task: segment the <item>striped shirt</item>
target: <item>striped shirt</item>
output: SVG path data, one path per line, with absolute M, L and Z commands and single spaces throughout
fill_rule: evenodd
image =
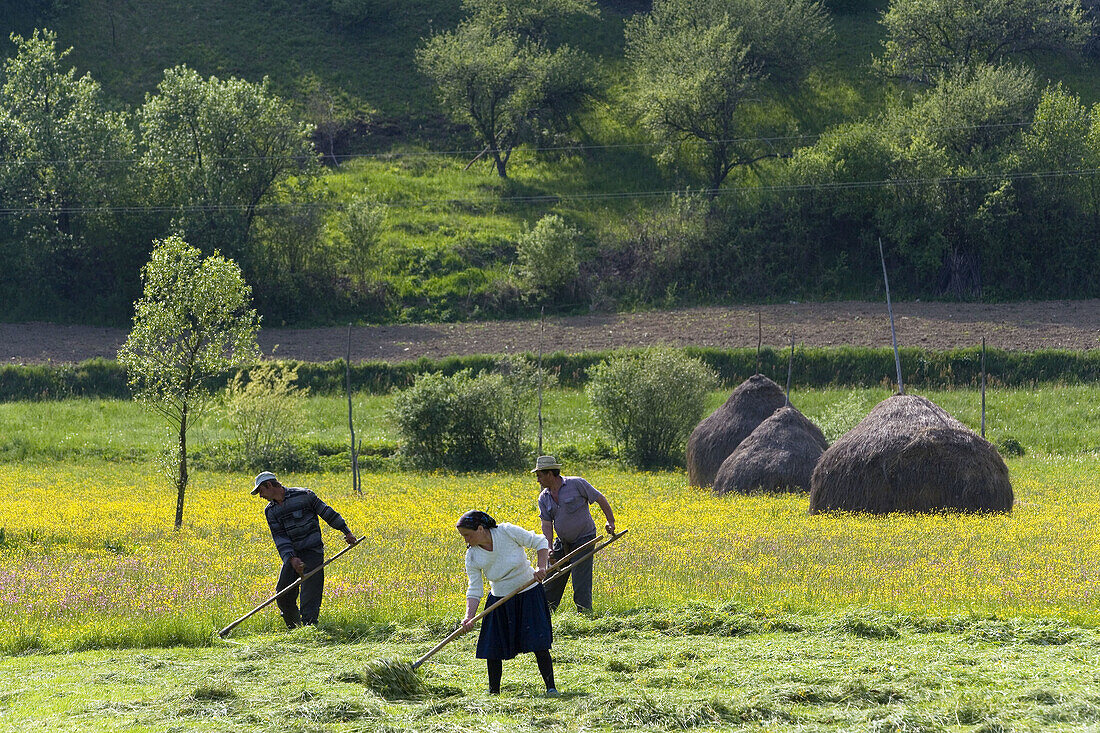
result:
M 284 562 L 303 550 L 323 551 L 324 545 L 319 524 L 318 517 L 337 530 L 348 533 L 348 525 L 342 516 L 320 499 L 315 493 L 307 489 L 286 487 L 284 500 L 281 504 L 271 501 L 265 509 L 265 514 L 276 548 Z

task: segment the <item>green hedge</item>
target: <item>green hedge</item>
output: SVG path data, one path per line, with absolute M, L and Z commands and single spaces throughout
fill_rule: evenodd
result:
M 113 360 L 95 359 L 72 365 L 0 365 L 0 401 L 65 399 L 72 398 L 130 398 L 123 369 Z M 869 386 L 894 383 L 896 374 L 892 349 L 844 348 L 796 348 L 791 383 L 797 387 Z M 992 350 L 986 352 L 986 369 L 990 386 L 1023 386 L 1052 383 L 1100 383 L 1100 350 L 1080 351 L 1052 350 L 1025 352 Z M 980 384 L 981 350 L 976 348 L 936 351 L 901 348 L 902 372 L 907 388 L 975 387 Z M 478 355 L 431 360 L 426 358 L 402 363 L 368 362 L 351 364 L 352 389 L 377 394 L 411 386 L 417 374 L 434 371 L 450 375 L 468 367 L 475 374 L 496 367 L 499 356 Z M 683 352 L 703 361 L 715 371 L 724 386 L 731 388 L 758 371 L 756 349 L 685 348 Z M 344 360 L 329 362 L 284 362 L 298 368 L 298 384 L 316 394 L 342 394 L 346 388 Z M 560 386 L 576 388 L 585 384 L 588 368 L 615 352 L 606 351 L 577 354 L 553 353 L 542 357 L 545 370 L 557 374 Z M 760 371 L 784 386 L 787 380 L 788 350 L 765 348 L 759 353 Z
M 33 400 L 50 400 L 74 398 L 129 398 L 131 394 L 124 371 L 115 360 L 93 359 L 74 364 L 48 365 L 0 365 L 0 401 Z

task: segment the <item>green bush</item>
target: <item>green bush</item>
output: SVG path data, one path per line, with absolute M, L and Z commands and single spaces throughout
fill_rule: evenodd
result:
M 420 375 L 413 386 L 397 395 L 392 412 L 401 443 L 400 459 L 414 468 L 467 471 L 517 467 L 523 464 L 526 451 L 523 444 L 524 418 L 522 408 L 532 388 L 528 370 L 516 369 L 509 374 L 487 373 L 476 376 L 467 368 L 451 376 L 435 373 Z
M 639 468 L 655 468 L 673 465 L 681 460 L 685 441 L 704 413 L 707 392 L 718 385 L 714 373 L 700 361 L 668 348 L 656 348 L 613 357 L 591 368 L 587 392 L 601 425 L 619 445 L 623 460 Z
M 377 247 L 384 223 L 386 210 L 382 204 L 364 197 L 356 197 L 346 204 L 337 221 L 337 230 L 340 234 L 335 240 L 338 250 L 336 254 L 339 266 L 344 273 L 360 281 L 368 280 L 371 269 L 378 266 Z
M 1022 456 L 1026 453 L 1025 447 L 1021 444 L 1019 440 L 1012 436 L 1005 436 L 995 442 L 995 446 L 1003 456 L 1011 456 L 1015 457 Z
M 579 231 L 568 225 L 562 217 L 552 214 L 541 218 L 533 229 L 523 232 L 517 243 L 517 258 L 522 289 L 536 301 L 561 299 L 563 291 L 567 291 L 574 285 L 579 273 L 578 249 Z
M 236 443 L 242 454 L 270 453 L 297 433 L 301 425 L 301 410 L 310 389 L 297 388 L 297 371 L 295 367 L 268 362 L 264 362 L 250 369 L 247 373 L 238 372 L 226 388 L 221 405 L 236 436 Z

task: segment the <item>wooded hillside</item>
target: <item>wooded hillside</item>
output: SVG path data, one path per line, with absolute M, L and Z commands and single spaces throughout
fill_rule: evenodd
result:
M 879 238 L 899 297 L 1004 300 L 1040 297 L 1096 297 L 1100 225 L 1100 78 L 1093 16 L 1074 0 L 1007 2 L 664 0 L 655 2 L 560 0 L 533 5 L 519 0 L 345 0 L 124 3 L 117 0 L 38 0 L 6 8 L 0 94 L 0 319 L 125 324 L 154 241 L 177 233 L 205 252 L 219 251 L 239 262 L 268 325 L 470 319 L 688 304 L 876 297 L 880 289 Z

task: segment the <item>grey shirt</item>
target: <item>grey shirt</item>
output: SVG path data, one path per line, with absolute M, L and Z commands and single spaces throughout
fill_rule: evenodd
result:
M 539 515 L 542 520 L 553 522 L 555 532 L 563 542 L 574 543 L 578 540 L 596 534 L 596 528 L 588 506 L 602 498 L 602 494 L 581 477 L 562 477 L 563 482 L 558 493 L 558 502 L 554 501 L 548 489 L 543 489 L 538 498 Z

